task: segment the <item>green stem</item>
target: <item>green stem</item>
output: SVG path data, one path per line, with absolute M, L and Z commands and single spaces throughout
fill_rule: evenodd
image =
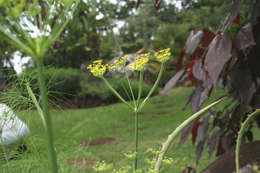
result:
M 137 106 L 134 94 L 132 88 L 132 87 L 129 80 L 128 76 L 125 72 L 126 77 L 129 87 L 131 94 L 134 105 L 136 111 Z
M 135 152 L 134 167 L 134 173 L 137 169 L 137 165 L 138 157 L 138 112 L 135 111 Z
M 246 128 L 248 124 L 252 119 L 256 117 L 256 115 L 259 115 L 260 111 L 260 109 L 257 109 L 256 111 L 250 114 L 247 118 L 242 124 L 240 129 L 238 133 L 238 136 L 236 142 L 235 156 L 236 168 L 236 173 L 239 173 L 239 158 L 240 146 L 242 137 Z
M 146 102 L 152 94 L 158 85 L 161 78 L 164 70 L 164 65 L 166 64 L 162 63 L 161 66 L 158 76 L 152 88 L 146 97 L 142 102 L 138 108 L 138 111 L 142 109 L 142 108 Z
M 48 145 L 49 159 L 52 173 L 56 173 L 58 172 L 58 168 L 56 154 L 54 147 L 53 135 L 52 128 L 51 116 L 50 115 L 48 103 L 47 94 L 47 90 L 45 82 L 44 74 L 43 67 L 44 69 L 43 63 L 43 59 L 39 57 L 37 58 L 36 58 L 38 74 L 38 81 L 40 89 L 40 95 L 42 103 L 43 113 L 45 118 L 46 126 L 46 136 Z
M 205 112 L 209 109 L 217 104 L 222 101 L 225 97 L 224 97 L 202 109 L 187 119 L 172 132 L 168 137 L 166 141 L 162 143 L 162 148 L 157 160 L 155 164 L 155 171 L 159 171 L 163 158 L 169 147 L 174 138 L 188 125 L 194 120 L 196 119 Z
M 141 70 L 139 76 L 140 74 L 139 79 L 139 84 L 138 93 L 137 102 L 137 106 L 139 106 L 139 104 L 142 93 L 143 82 L 144 70 Z
M 34 94 L 31 88 L 27 82 L 26 87 L 28 92 L 37 110 L 41 118 L 45 129 L 47 129 L 47 128 L 43 112 Z
M 100 77 L 104 80 L 105 83 L 108 87 L 121 101 L 127 105 L 132 109 L 134 110 L 134 107 L 131 105 L 123 98 L 121 96 L 110 84 L 104 77 Z

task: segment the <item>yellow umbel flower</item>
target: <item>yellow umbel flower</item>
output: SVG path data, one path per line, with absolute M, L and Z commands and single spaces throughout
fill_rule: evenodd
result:
M 134 70 L 139 71 L 143 70 L 146 65 L 148 62 L 150 57 L 150 53 L 145 53 L 147 54 L 142 54 L 139 56 L 137 56 L 135 62 L 131 65 L 130 66 L 131 69 Z
M 93 61 L 93 64 L 90 64 L 87 68 L 94 76 L 98 77 L 102 77 L 105 72 L 106 72 L 106 67 L 107 69 L 106 65 L 104 65 L 102 64 L 102 60 L 97 60 Z
M 115 60 L 113 63 L 109 65 L 107 64 L 108 69 L 110 70 L 108 71 L 113 71 L 117 70 L 119 66 L 124 65 L 125 65 L 125 63 L 128 57 L 127 56 L 127 55 L 122 57 L 118 60 Z
M 171 55 L 170 48 L 166 48 L 168 49 L 164 49 L 157 52 L 156 51 L 154 55 L 158 61 L 163 63 L 164 62 L 165 62 L 169 59 Z

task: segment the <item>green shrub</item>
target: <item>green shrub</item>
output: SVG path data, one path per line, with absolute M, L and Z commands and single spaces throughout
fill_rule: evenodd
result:
M 72 98 L 74 97 L 80 92 L 81 88 L 80 84 L 81 78 L 81 74 L 79 70 L 70 68 L 50 68 L 45 71 L 45 72 L 47 83 L 50 83 L 50 90 L 55 93 L 57 94 L 57 96 L 61 94 L 62 95 L 66 97 L 64 98 Z
M 113 102 L 118 101 L 117 97 L 111 92 L 107 86 L 106 87 L 102 81 L 91 82 L 87 82 L 83 81 L 81 83 L 82 90 L 80 94 L 80 95 L 85 97 L 86 100 L 99 101 L 100 99 L 100 102 L 109 103 Z M 119 94 L 127 100 L 129 100 L 129 97 L 131 97 L 131 93 L 127 93 L 126 91 L 129 91 L 129 86 L 126 78 L 112 78 L 108 80 L 109 82 L 115 90 L 117 90 Z M 137 98 L 138 92 L 138 85 L 139 85 L 138 81 L 132 80 L 130 82 L 134 94 Z M 144 83 L 143 86 L 142 97 L 146 96 L 150 90 L 152 86 L 147 85 L 149 84 Z M 153 94 L 157 94 L 159 90 L 158 91 L 158 87 Z
M 76 95 L 80 92 L 81 88 L 80 83 L 81 78 L 79 70 L 75 69 L 67 68 L 69 69 L 61 68 L 46 68 L 44 72 L 46 77 L 46 85 L 48 90 L 47 94 L 50 101 L 56 105 L 57 104 L 65 102 L 69 99 L 74 99 Z M 37 69 L 27 69 L 21 74 L 17 80 L 12 81 L 11 88 L 5 92 L 0 95 L 0 101 L 1 101 L 9 105 L 15 105 L 21 108 L 27 108 L 30 104 L 28 93 L 26 87 L 26 83 L 29 83 L 35 95 L 39 100 L 39 90 L 37 76 Z

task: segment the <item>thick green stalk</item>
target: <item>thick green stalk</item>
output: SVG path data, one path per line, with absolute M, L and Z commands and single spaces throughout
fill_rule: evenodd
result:
M 260 109 L 257 109 L 256 111 L 250 114 L 247 118 L 242 124 L 240 129 L 238 135 L 236 142 L 235 156 L 236 166 L 236 173 L 239 173 L 239 158 L 240 146 L 242 137 L 247 126 L 250 121 L 256 117 L 256 115 L 259 115 L 260 113 Z
M 38 79 L 40 90 L 40 94 L 44 117 L 45 117 L 46 127 L 46 135 L 48 146 L 49 159 L 51 167 L 51 171 L 52 173 L 56 173 L 58 172 L 58 168 L 56 154 L 54 147 L 53 133 L 52 130 L 52 123 L 50 114 L 49 109 L 47 95 L 47 90 L 45 82 L 43 67 L 43 59 L 39 57 L 40 58 L 36 58 L 38 74 Z
M 134 173 L 137 169 L 138 155 L 138 112 L 135 111 L 135 152 L 134 167 Z
M 102 79 L 103 79 L 105 83 L 108 87 L 121 101 L 126 104 L 132 109 L 134 110 L 133 106 L 131 105 L 123 98 L 121 96 L 110 84 L 103 76 Z
M 174 138 L 188 125 L 194 120 L 196 119 L 205 112 L 209 109 L 217 104 L 222 101 L 225 97 L 224 97 L 202 109 L 187 119 L 172 132 L 168 137 L 166 141 L 162 143 L 162 148 L 157 160 L 155 164 L 155 171 L 159 171 L 163 158 L 169 147 Z
M 152 88 L 146 97 L 143 101 L 138 108 L 138 111 L 141 110 L 145 103 L 149 98 L 152 94 L 158 85 L 161 78 L 164 70 L 164 65 L 166 64 L 162 63 L 161 66 L 158 76 Z

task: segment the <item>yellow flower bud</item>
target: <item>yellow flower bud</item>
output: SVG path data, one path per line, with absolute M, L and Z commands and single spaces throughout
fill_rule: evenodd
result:
M 163 63 L 164 62 L 165 62 L 169 59 L 171 55 L 170 48 L 166 48 L 168 49 L 164 49 L 157 52 L 156 51 L 154 55 L 158 61 Z
M 150 57 L 150 53 L 145 53 L 147 54 L 142 54 L 139 56 L 137 56 L 135 62 L 131 65 L 130 66 L 131 69 L 136 71 L 140 71 L 144 69 L 144 68 L 148 62 Z
M 87 68 L 94 76 L 98 77 L 102 77 L 106 71 L 107 65 L 103 65 L 102 62 L 102 60 L 96 60 L 92 62 L 94 63 L 92 64 L 90 64 Z

